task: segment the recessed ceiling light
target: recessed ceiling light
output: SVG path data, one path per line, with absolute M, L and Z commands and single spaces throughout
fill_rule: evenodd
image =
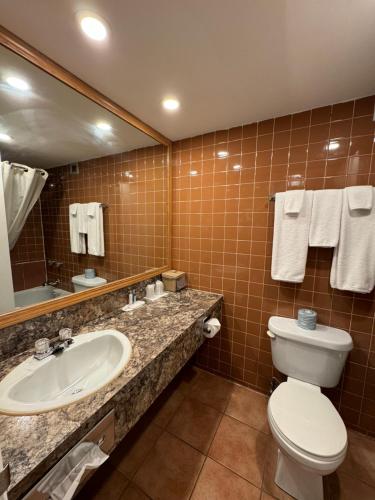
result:
M 105 24 L 102 20 L 95 16 L 91 14 L 92 15 L 82 15 L 80 18 L 80 24 L 81 28 L 86 35 L 90 38 L 97 41 L 102 41 L 106 38 L 108 34 L 108 30 Z
M 16 77 L 9 77 L 7 78 L 6 79 L 6 83 L 10 86 L 18 90 L 25 91 L 30 89 L 30 85 L 24 80 L 20 78 Z
M 241 165 L 239 164 L 234 164 L 232 168 L 237 171 L 241 169 Z
M 329 145 L 328 146 L 328 150 L 332 151 L 337 150 L 340 146 L 340 145 L 338 141 L 330 141 Z
M 173 111 L 177 110 L 180 106 L 180 104 L 178 100 L 173 98 L 167 98 L 162 101 L 163 108 L 169 111 Z
M 229 154 L 228 151 L 225 151 L 221 150 L 223 151 L 218 151 L 217 156 L 220 158 L 226 158 L 228 155 Z
M 98 122 L 95 126 L 101 130 L 106 131 L 110 131 L 112 128 L 110 124 L 106 122 Z
M 5 133 L 1 133 L 0 131 L 0 141 L 5 142 L 11 142 L 13 140 L 12 137 Z
M 198 171 L 196 170 L 191 170 L 190 173 L 191 176 L 196 176 L 198 173 Z

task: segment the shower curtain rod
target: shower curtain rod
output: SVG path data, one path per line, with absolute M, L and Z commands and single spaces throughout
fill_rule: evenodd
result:
M 29 171 L 27 169 L 32 167 L 28 167 L 20 165 L 14 164 L 10 162 L 11 168 L 16 168 L 21 169 L 25 172 Z M 36 168 L 35 170 L 38 172 L 40 172 L 44 177 L 44 170 Z M 0 164 L 2 160 L 2 158 L 1 160 L 2 155 L 0 150 Z
M 33 167 L 28 167 L 15 164 L 11 163 L 11 168 L 14 168 L 22 170 L 25 172 L 29 171 L 28 170 L 28 168 L 32 168 Z M 35 168 L 35 170 L 43 175 L 46 173 L 41 169 Z

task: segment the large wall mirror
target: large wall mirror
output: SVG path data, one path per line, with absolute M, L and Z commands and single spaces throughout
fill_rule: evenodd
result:
M 0 138 L 1 169 L 0 190 L 0 271 L 1 275 L 0 324 L 5 315 L 8 324 L 81 300 L 73 297 L 78 293 L 84 298 L 130 284 L 134 278 L 149 277 L 168 267 L 170 237 L 169 213 L 170 204 L 169 141 L 142 123 L 138 128 L 122 118 L 122 110 L 105 98 L 78 80 L 75 90 L 74 76 L 50 63 L 50 74 L 33 62 L 3 44 L 0 48 Z M 37 55 L 45 66 L 47 58 Z M 71 86 L 63 82 L 69 79 Z

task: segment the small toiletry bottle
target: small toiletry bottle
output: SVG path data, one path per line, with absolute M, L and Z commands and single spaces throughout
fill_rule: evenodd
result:
M 155 285 L 153 283 L 146 285 L 146 297 L 147 299 L 151 299 L 154 298 L 155 294 Z
M 158 295 L 158 296 L 163 294 L 164 292 L 164 285 L 162 281 L 158 280 L 157 280 L 155 284 L 155 294 Z
M 137 301 L 137 297 L 135 288 L 132 292 L 133 296 L 133 303 L 136 303 Z
M 129 293 L 128 303 L 129 305 L 133 304 L 133 293 L 131 290 Z

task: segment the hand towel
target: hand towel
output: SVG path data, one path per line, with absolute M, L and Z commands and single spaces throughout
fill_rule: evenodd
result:
M 348 201 L 350 210 L 371 210 L 373 205 L 373 190 L 372 186 L 353 186 L 347 188 Z
M 304 279 L 308 247 L 309 234 L 312 204 L 312 191 L 305 191 L 303 203 L 299 214 L 291 215 L 284 214 L 285 193 L 277 193 L 275 201 L 275 211 L 273 241 L 272 254 L 272 264 L 271 275 L 273 280 L 299 283 Z
M 313 200 L 309 240 L 309 246 L 314 247 L 336 247 L 338 243 L 339 238 L 342 207 L 342 189 L 328 189 L 326 190 L 318 190 L 313 192 Z
M 87 204 L 83 204 L 79 203 L 78 206 L 77 214 L 78 218 L 78 225 L 79 233 L 83 234 L 87 234 L 88 228 L 87 223 L 88 221 L 87 216 L 88 218 L 87 213 L 88 206 Z
M 105 256 L 104 245 L 104 239 L 103 216 L 103 208 L 101 203 L 89 203 L 87 209 L 87 223 L 88 253 L 92 255 L 99 256 Z
M 285 214 L 299 214 L 302 208 L 304 200 L 305 190 L 291 190 L 285 192 L 284 211 Z
M 79 203 L 74 203 L 69 206 L 69 218 L 70 236 L 70 240 L 71 252 L 79 254 L 86 254 L 86 249 L 85 236 L 79 232 Z
M 371 210 L 350 210 L 349 201 L 349 192 L 351 188 L 346 188 L 343 192 L 343 199 L 339 242 L 334 251 L 330 279 L 331 287 L 334 288 L 361 293 L 370 293 L 375 285 L 375 207 L 373 206 Z

